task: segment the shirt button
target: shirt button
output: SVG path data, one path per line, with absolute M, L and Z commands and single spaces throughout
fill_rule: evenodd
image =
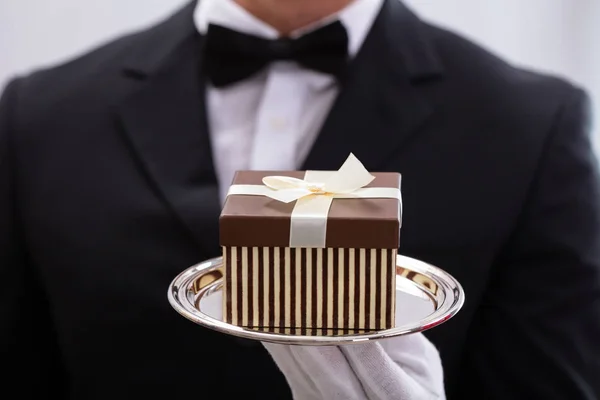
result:
M 285 119 L 277 117 L 275 117 L 271 119 L 270 124 L 272 129 L 278 131 L 284 131 L 287 125 Z

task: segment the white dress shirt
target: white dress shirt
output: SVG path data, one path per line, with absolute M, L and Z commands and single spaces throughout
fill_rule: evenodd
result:
M 309 70 L 289 61 L 277 61 L 260 73 L 248 79 L 224 88 L 207 87 L 206 102 L 213 157 L 222 200 L 223 202 L 236 170 L 297 170 L 307 156 L 338 93 L 338 85 L 332 76 Z M 209 24 L 216 24 L 245 33 L 273 40 L 280 35 L 275 29 L 255 17 L 232 0 L 203 0 L 198 3 L 194 17 L 196 27 L 201 34 L 205 33 Z M 341 21 L 347 31 L 349 56 L 353 57 L 358 52 L 382 5 L 383 0 L 355 0 L 340 12 L 299 31 L 294 32 L 292 36 L 297 37 L 337 19 Z

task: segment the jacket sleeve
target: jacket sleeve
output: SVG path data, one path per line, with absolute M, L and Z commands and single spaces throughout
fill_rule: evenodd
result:
M 525 207 L 513 236 L 497 260 L 487 293 L 471 329 L 463 366 L 460 372 L 461 380 L 458 398 L 504 399 L 585 400 L 600 399 L 600 181 L 597 162 L 591 142 L 589 102 L 585 93 L 576 88 L 557 115 Z
M 15 80 L 8 84 L 0 99 L 0 286 L 0 380 L 2 384 L 2 391 L 6 393 L 18 393 L 20 398 L 31 398 L 35 395 L 43 395 L 39 398 L 67 398 L 65 376 L 50 315 L 50 308 L 37 275 L 28 259 L 25 243 L 22 239 L 22 228 L 19 224 L 19 214 L 15 180 L 17 173 L 13 167 L 13 160 L 17 156 L 12 148 L 12 137 L 18 133 L 14 123 L 18 102 L 18 93 L 19 81 Z

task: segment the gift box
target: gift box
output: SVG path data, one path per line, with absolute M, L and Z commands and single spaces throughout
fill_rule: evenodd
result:
M 401 175 L 397 173 L 369 173 L 355 156 L 351 155 L 338 171 L 238 171 L 229 190 L 220 218 L 220 241 L 223 252 L 224 275 L 223 314 L 226 322 L 243 327 L 271 332 L 310 335 L 328 335 L 386 329 L 394 326 L 395 304 L 396 254 L 399 246 L 402 206 L 400 192 Z

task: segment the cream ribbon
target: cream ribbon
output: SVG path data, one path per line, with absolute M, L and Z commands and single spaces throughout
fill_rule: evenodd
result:
M 226 196 L 237 195 L 256 195 L 265 196 L 284 203 L 296 202 L 292 212 L 291 219 L 289 247 L 300 247 L 326 248 L 327 219 L 330 207 L 334 199 L 339 198 L 390 198 L 399 200 L 399 215 L 401 215 L 402 203 L 400 188 L 385 188 L 379 187 L 363 188 L 375 179 L 354 155 L 350 155 L 338 171 L 306 171 L 304 179 L 300 179 L 283 176 L 268 176 L 263 178 L 263 185 L 232 185 Z

